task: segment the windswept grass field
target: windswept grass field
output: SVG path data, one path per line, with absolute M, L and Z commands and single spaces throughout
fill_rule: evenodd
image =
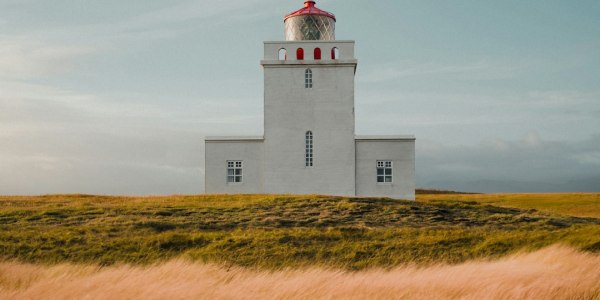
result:
M 387 270 L 375 269 L 353 272 L 315 268 L 269 272 L 194 263 L 180 260 L 146 267 L 136 266 L 116 266 L 101 268 L 94 266 L 61 265 L 49 267 L 11 263 L 0 263 L 0 299 L 195 299 L 405 299 L 544 299 L 600 299 L 600 256 L 585 254 L 561 247 L 553 247 L 536 252 L 518 255 L 496 261 L 473 261 L 458 265 L 443 265 L 426 267 L 408 266 Z
M 600 211 L 598 194 L 511 195 L 419 195 L 416 202 L 374 198 L 354 198 L 323 196 L 248 195 L 220 196 L 118 197 L 79 195 L 61 195 L 30 197 L 0 197 L 0 263 L 0 299 L 24 298 L 41 299 L 51 290 L 61 299 L 106 298 L 101 289 L 111 286 L 110 291 L 129 299 L 146 294 L 151 298 L 237 298 L 273 296 L 277 298 L 312 298 L 319 296 L 334 298 L 389 298 L 404 295 L 410 298 L 482 298 L 488 290 L 490 298 L 573 299 L 599 299 Z

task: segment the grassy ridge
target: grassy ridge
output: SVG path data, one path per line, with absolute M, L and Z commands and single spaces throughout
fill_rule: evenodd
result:
M 511 207 L 527 209 L 536 209 L 549 213 L 575 216 L 600 218 L 600 194 L 592 193 L 580 193 L 576 194 L 469 194 L 455 195 L 448 194 L 444 195 L 436 194 L 419 195 L 417 200 L 427 202 L 462 201 L 470 202 L 475 201 L 479 203 L 505 207 Z
M 600 219 L 546 214 L 535 210 L 493 206 L 454 195 L 459 201 L 429 198 L 424 202 L 316 196 L 185 196 L 138 198 L 74 195 L 70 196 L 0 197 L 0 258 L 49 263 L 72 262 L 109 264 L 124 262 L 146 264 L 182 256 L 201 261 L 265 268 L 275 268 L 317 265 L 359 269 L 371 267 L 391 267 L 406 263 L 460 262 L 475 258 L 503 256 L 524 249 L 536 249 L 556 243 L 564 243 L 586 251 L 600 251 Z

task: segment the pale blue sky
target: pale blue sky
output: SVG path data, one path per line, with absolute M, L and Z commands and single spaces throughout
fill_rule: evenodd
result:
M 283 39 L 283 15 L 301 7 L 302 1 L 290 0 L 176 1 L 0 0 L 0 194 L 81 193 L 123 194 L 152 194 L 199 193 L 203 191 L 203 135 L 262 135 L 262 41 Z M 432 1 L 390 1 L 322 0 L 316 5 L 337 15 L 337 39 L 356 40 L 359 65 L 356 80 L 357 134 L 415 134 L 417 138 L 418 186 L 473 191 L 600 191 L 600 1 L 484 1 L 480 0 Z

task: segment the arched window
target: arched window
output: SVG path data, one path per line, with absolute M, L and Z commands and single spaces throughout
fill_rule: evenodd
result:
M 311 69 L 306 69 L 305 72 L 305 88 L 313 88 L 313 73 Z
M 304 60 L 304 52 L 303 48 L 298 48 L 297 50 L 296 57 L 297 55 L 297 60 Z
M 314 59 L 316 60 L 320 60 L 322 56 L 321 49 L 319 48 L 315 48 L 314 51 Z
M 333 47 L 335 48 L 332 48 L 331 53 L 331 58 L 334 60 L 339 59 L 340 55 L 340 52 L 338 48 L 337 47 Z
M 313 135 L 312 131 L 307 131 L 305 137 L 305 166 L 308 167 L 313 167 Z
M 278 59 L 281 61 L 283 61 L 287 60 L 287 50 L 284 48 L 280 48 L 282 49 L 279 49 L 278 55 Z

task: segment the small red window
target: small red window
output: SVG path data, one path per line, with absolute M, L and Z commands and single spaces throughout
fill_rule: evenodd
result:
M 315 48 L 314 51 L 314 59 L 316 60 L 320 60 L 322 55 L 321 50 L 320 48 Z
M 304 52 L 303 48 L 298 48 L 297 51 L 297 60 L 304 60 Z

